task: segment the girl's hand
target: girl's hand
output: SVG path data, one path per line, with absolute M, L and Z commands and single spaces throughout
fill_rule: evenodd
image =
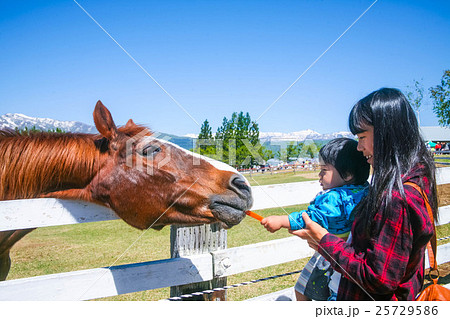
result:
M 305 225 L 304 229 L 293 231 L 289 231 L 290 233 L 299 237 L 307 241 L 310 247 L 317 251 L 319 244 L 321 240 L 328 232 L 327 230 L 315 222 L 311 220 L 309 216 L 304 212 L 302 215 Z
M 261 221 L 261 225 L 263 225 L 268 231 L 272 233 L 277 231 L 281 228 L 283 227 L 285 228 L 289 228 L 289 222 L 287 214 L 286 216 L 270 216 L 265 218 Z

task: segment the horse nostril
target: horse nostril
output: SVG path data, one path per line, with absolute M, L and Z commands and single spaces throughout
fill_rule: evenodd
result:
M 231 188 L 238 194 L 241 195 L 249 196 L 251 193 L 251 189 L 247 182 L 245 178 L 239 175 L 235 175 L 231 178 L 230 183 Z

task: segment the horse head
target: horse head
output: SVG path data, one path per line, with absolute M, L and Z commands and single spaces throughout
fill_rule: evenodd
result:
M 94 111 L 94 122 L 101 136 L 96 142 L 103 151 L 98 172 L 84 191 L 89 193 L 87 199 L 99 202 L 110 207 L 125 221 L 136 228 L 143 229 L 150 227 L 157 229 L 169 224 L 189 225 L 219 222 L 226 228 L 236 225 L 245 217 L 245 213 L 252 205 L 251 189 L 246 179 L 233 168 L 221 162 L 210 159 L 188 151 L 170 142 L 160 139 L 147 128 L 137 125 L 131 120 L 123 127 L 117 128 L 109 111 L 99 100 Z
M 228 165 L 187 151 L 169 142 L 160 139 L 147 128 L 137 125 L 131 119 L 125 126 L 117 128 L 108 109 L 99 100 L 94 111 L 94 122 L 100 134 L 31 132 L 26 134 L 9 130 L 0 130 L 0 200 L 48 197 L 67 199 L 79 199 L 98 203 L 110 207 L 120 217 L 129 224 L 140 229 L 154 228 L 159 229 L 168 224 L 190 225 L 219 222 L 226 228 L 238 224 L 245 216 L 244 211 L 252 206 L 251 188 L 245 178 Z M 11 264 L 9 254 L 11 247 L 19 240 L 33 229 L 0 232 L 0 282 L 6 278 Z

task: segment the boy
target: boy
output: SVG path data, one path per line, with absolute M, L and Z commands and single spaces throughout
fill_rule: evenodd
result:
M 347 138 L 337 138 L 326 144 L 319 152 L 320 166 L 319 181 L 323 190 L 314 199 L 307 208 L 306 212 L 312 220 L 318 223 L 332 233 L 344 238 L 348 237 L 354 218 L 352 210 L 366 194 L 368 185 L 367 181 L 369 174 L 370 166 L 362 153 L 357 150 L 358 143 L 354 140 Z M 297 300 L 335 300 L 339 278 L 338 273 L 333 276 L 332 282 L 329 281 L 333 271 L 328 262 L 316 252 L 304 268 L 295 286 Z M 261 224 L 270 232 L 275 232 L 282 228 L 287 228 L 291 230 L 298 230 L 304 227 L 302 216 L 303 211 L 281 216 L 270 216 L 262 220 Z

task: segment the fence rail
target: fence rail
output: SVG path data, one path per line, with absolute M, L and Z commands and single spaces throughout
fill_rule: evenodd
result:
M 110 267 L 85 270 L 19 279 L 0 282 L 0 300 L 86 300 L 140 291 L 204 281 L 283 263 L 311 256 L 313 252 L 304 241 L 296 237 L 282 239 L 211 252 L 205 254 Z M 116 219 L 118 218 L 110 209 L 94 204 L 84 202 L 52 199 L 0 201 L 0 231 L 18 229 L 72 224 Z M 296 183 L 262 186 L 253 188 L 256 209 L 307 203 L 316 193 L 317 182 Z M 450 261 L 450 243 L 438 247 L 438 263 Z M 450 168 L 440 168 L 438 172 L 438 184 L 450 184 Z M 450 223 L 450 206 L 440 207 L 440 224 Z

